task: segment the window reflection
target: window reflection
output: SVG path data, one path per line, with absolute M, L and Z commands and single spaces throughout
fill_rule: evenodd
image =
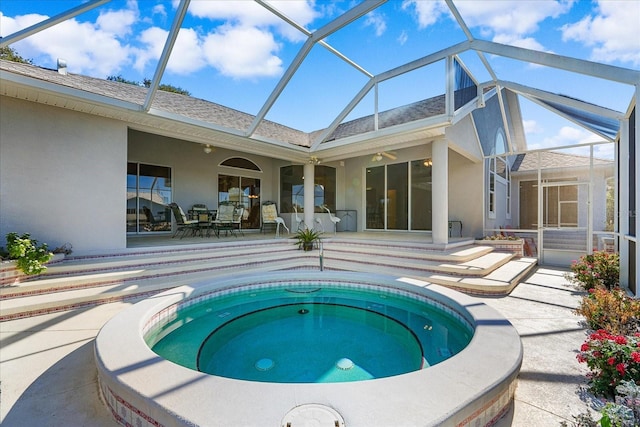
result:
M 171 212 L 168 206 L 172 201 L 171 178 L 171 168 L 167 167 L 130 162 L 127 166 L 127 210 L 126 215 L 127 233 L 164 232 L 171 231 Z
M 298 212 L 303 212 L 304 208 L 304 190 L 303 165 L 292 165 L 290 166 L 282 167 L 280 171 L 280 212 L 287 213 L 293 213 L 295 207 Z M 336 191 L 336 173 L 335 168 L 322 165 L 316 165 L 314 172 L 314 200 L 315 212 L 325 212 L 320 206 L 326 206 L 333 212 L 335 212 Z

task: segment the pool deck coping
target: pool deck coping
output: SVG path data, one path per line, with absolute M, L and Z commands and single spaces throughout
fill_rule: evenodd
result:
M 117 401 L 115 408 L 132 421 L 138 411 L 154 419 L 161 419 L 162 425 L 211 425 L 214 419 L 220 421 L 216 425 L 279 425 L 285 415 L 299 405 L 312 403 L 330 406 L 343 416 L 348 427 L 379 425 L 439 425 L 463 426 L 478 421 L 483 425 L 500 415 L 496 407 L 507 407 L 515 390 L 515 379 L 522 361 L 522 346 L 517 332 L 508 321 L 492 308 L 469 296 L 415 279 L 407 279 L 394 285 L 415 292 L 436 293 L 452 299 L 470 312 L 477 323 L 473 340 L 463 351 L 454 357 L 424 370 L 393 377 L 354 383 L 308 384 L 279 384 L 238 381 L 200 373 L 161 359 L 147 347 L 142 338 L 142 329 L 148 317 L 187 294 L 203 293 L 206 286 L 186 286 L 169 291 L 166 298 L 154 297 L 117 316 L 105 325 L 95 343 L 101 387 L 107 398 Z M 299 273 L 273 273 L 273 277 L 301 277 Z M 186 414 L 167 421 L 164 411 Z M 371 276 L 371 280 L 380 281 L 379 275 L 352 273 L 353 277 Z M 147 400 L 140 396 L 153 396 Z M 243 282 L 242 277 L 233 280 Z

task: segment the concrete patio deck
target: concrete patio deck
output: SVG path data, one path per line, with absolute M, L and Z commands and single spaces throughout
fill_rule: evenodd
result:
M 101 326 L 115 314 L 128 307 L 131 303 L 112 303 L 85 309 L 56 313 L 0 323 L 0 422 L 6 427 L 39 425 L 54 426 L 117 426 L 99 399 L 96 372 L 93 357 L 93 341 Z M 524 359 L 519 378 L 514 407 L 499 421 L 498 426 L 558 426 L 561 421 L 573 421 L 572 416 L 586 411 L 589 405 L 581 399 L 580 387 L 585 384 L 586 367 L 578 364 L 575 358 L 576 352 L 587 334 L 580 324 L 580 318 L 572 313 L 580 299 L 580 293 L 563 278 L 564 270 L 539 267 L 507 297 L 477 298 L 498 310 L 511 321 L 521 336 L 524 348 Z

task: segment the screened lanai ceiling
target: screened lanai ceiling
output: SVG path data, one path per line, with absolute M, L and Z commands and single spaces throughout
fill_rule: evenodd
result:
M 586 142 L 616 140 L 621 120 L 631 105 L 640 82 L 640 41 L 634 32 L 640 19 L 640 2 L 514 1 L 401 0 L 339 1 L 198 1 L 66 0 L 62 1 L 0 2 L 0 46 L 10 46 L 37 65 L 56 69 L 63 62 L 71 73 L 148 84 L 138 109 L 151 115 L 162 84 L 187 90 L 192 96 L 251 115 L 233 130 L 236 135 L 265 142 L 283 143 L 260 135 L 259 129 L 266 123 L 277 123 L 307 134 L 309 154 L 352 142 L 355 129 L 367 138 L 390 137 L 417 128 L 453 123 L 456 116 L 484 106 L 484 94 L 503 89 L 519 95 L 529 147 L 550 148 Z M 561 132 L 568 127 L 581 130 L 576 133 Z

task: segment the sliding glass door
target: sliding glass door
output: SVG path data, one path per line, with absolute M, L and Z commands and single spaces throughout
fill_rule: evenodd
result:
M 366 228 L 374 230 L 431 230 L 431 164 L 421 160 L 366 168 Z
M 242 221 L 242 227 L 245 229 L 256 229 L 260 228 L 260 179 L 254 178 L 231 175 L 221 175 L 218 176 L 218 201 L 219 205 L 223 203 L 230 203 L 238 207 L 242 207 L 245 209 Z

